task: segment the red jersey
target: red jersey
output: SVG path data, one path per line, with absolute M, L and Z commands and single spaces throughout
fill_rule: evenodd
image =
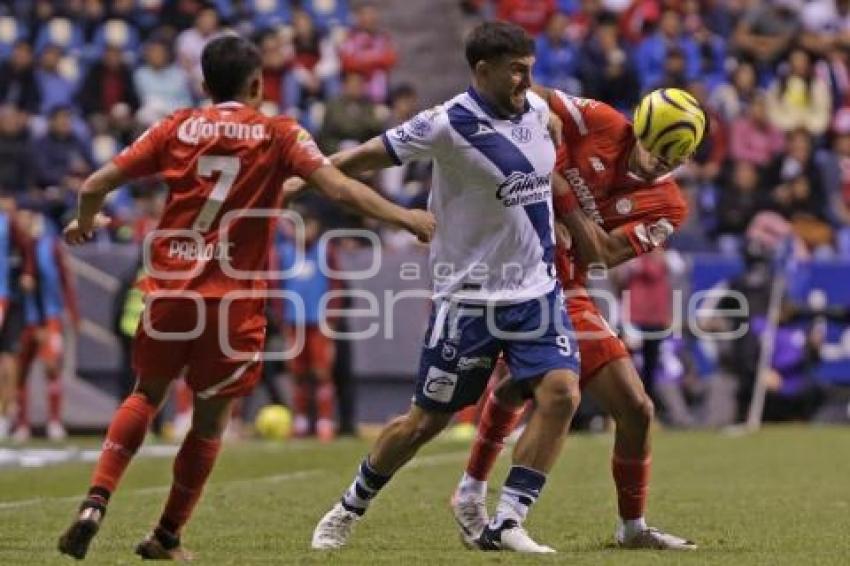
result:
M 647 253 L 663 245 L 666 240 L 681 224 L 687 216 L 687 205 L 672 175 L 668 174 L 649 182 L 628 171 L 627 163 L 635 143 L 631 125 L 617 110 L 601 102 L 567 95 L 556 90 L 550 101 L 551 110 L 563 121 L 564 141 L 557 153 L 556 171 L 566 179 L 585 213 L 608 233 L 618 228 L 623 229 L 637 255 Z M 561 282 L 565 289 L 585 285 L 587 271 L 573 260 L 576 251 L 559 246 L 556 256 L 556 264 Z
M 148 239 L 150 272 L 143 286 L 145 290 L 194 291 L 206 298 L 219 298 L 233 290 L 258 290 L 266 288 L 265 277 L 256 273 L 265 270 L 283 182 L 290 176 L 307 177 L 329 161 L 318 149 L 309 134 L 288 117 L 267 117 L 252 108 L 236 102 L 229 102 L 206 108 L 179 110 L 156 124 L 114 159 L 114 164 L 131 178 L 158 174 L 170 190 L 163 215 L 156 229 L 161 233 Z M 236 210 L 266 211 L 263 217 L 239 214 Z

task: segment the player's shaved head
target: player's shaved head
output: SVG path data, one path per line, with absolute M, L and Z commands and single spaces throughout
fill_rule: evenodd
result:
M 210 95 L 215 102 L 221 102 L 237 99 L 243 92 L 248 82 L 262 66 L 261 54 L 253 43 L 236 35 L 229 34 L 220 36 L 207 43 L 203 50 L 201 57 L 201 63 L 205 85 Z
M 534 39 L 522 28 L 514 24 L 496 21 L 498 22 L 485 22 L 475 27 L 466 38 L 465 55 L 470 68 L 474 70 L 479 61 L 492 61 L 504 56 L 517 57 L 523 57 L 534 55 L 535 51 Z

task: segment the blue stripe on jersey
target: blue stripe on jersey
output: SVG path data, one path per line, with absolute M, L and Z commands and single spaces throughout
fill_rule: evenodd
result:
M 9 295 L 9 290 L 10 284 L 9 280 L 10 274 L 9 261 L 11 242 L 10 224 L 8 215 L 4 213 L 0 213 L 0 299 L 7 299 Z
M 498 168 L 507 179 L 513 172 L 534 173 L 534 167 L 518 147 L 493 128 L 492 124 L 485 120 L 479 118 L 461 104 L 456 104 L 447 111 L 451 126 L 468 142 Z M 523 207 L 539 238 L 543 251 L 543 261 L 550 266 L 554 259 L 555 247 L 552 241 L 552 228 L 548 202 L 537 202 Z
M 381 139 L 389 155 L 393 162 L 397 165 L 401 165 L 403 164 L 387 135 L 386 132 L 381 134 Z

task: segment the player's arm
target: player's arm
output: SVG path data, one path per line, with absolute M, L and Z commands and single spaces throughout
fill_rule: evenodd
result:
M 435 221 L 433 215 L 427 211 L 406 209 L 398 206 L 382 197 L 368 186 L 347 176 L 333 165 L 324 165 L 315 170 L 306 180 L 308 184 L 315 187 L 325 196 L 333 201 L 347 206 L 361 214 L 405 229 L 416 235 L 420 241 L 429 242 L 435 229 Z
M 562 223 L 569 232 L 572 246 L 576 249 L 578 256 L 584 264 L 602 264 L 608 267 L 613 267 L 636 257 L 637 253 L 627 235 L 624 231 L 618 229 L 608 233 L 590 218 L 583 213 L 577 199 L 565 179 L 553 171 L 553 182 L 554 198 L 557 221 Z
M 79 193 L 77 217 L 69 223 L 63 232 L 66 242 L 73 245 L 84 243 L 92 238 L 94 229 L 108 226 L 110 219 L 99 212 L 107 195 L 130 179 L 151 176 L 160 170 L 159 155 L 165 145 L 166 134 L 176 115 L 172 115 L 152 126 L 133 143 L 111 161 L 90 175 L 84 182 Z
M 112 191 L 128 180 L 126 174 L 114 164 L 110 162 L 91 174 L 84 182 L 79 192 L 77 217 L 68 224 L 63 233 L 66 241 L 73 246 L 86 242 L 92 238 L 94 229 L 108 226 L 109 218 L 100 213 L 106 196 Z
M 391 167 L 397 165 L 381 136 L 376 136 L 370 140 L 355 147 L 338 152 L 329 157 L 332 164 L 341 171 L 349 175 Z M 283 202 L 285 206 L 290 202 L 308 189 L 309 185 L 307 181 L 298 177 L 294 177 L 286 181 L 283 186 Z

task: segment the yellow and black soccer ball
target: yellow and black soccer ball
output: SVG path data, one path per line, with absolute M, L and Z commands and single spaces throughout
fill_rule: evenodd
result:
M 634 112 L 633 129 L 636 137 L 642 146 L 653 155 L 671 163 L 679 163 L 690 157 L 697 149 L 707 129 L 707 115 L 696 99 L 686 91 L 675 88 L 663 88 L 651 92 L 642 99 Z

